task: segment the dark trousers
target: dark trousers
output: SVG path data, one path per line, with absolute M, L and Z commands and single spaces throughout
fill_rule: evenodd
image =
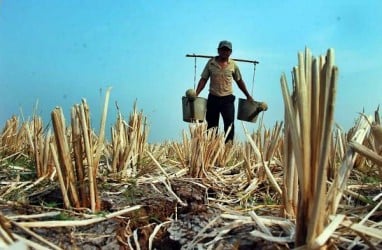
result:
M 209 94 L 208 96 L 206 118 L 208 126 L 208 129 L 214 127 L 218 127 L 219 123 L 219 117 L 221 113 L 223 119 L 224 125 L 224 131 L 227 132 L 228 128 L 232 125 L 231 129 L 227 137 L 226 142 L 233 141 L 234 135 L 234 122 L 235 108 L 234 106 L 235 96 L 233 95 L 224 96 L 222 97 Z

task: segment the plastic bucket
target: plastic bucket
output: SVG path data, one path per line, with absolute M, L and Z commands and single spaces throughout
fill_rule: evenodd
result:
M 237 119 L 240 120 L 250 122 L 256 123 L 258 115 L 261 111 L 263 111 L 261 107 L 261 102 L 253 101 L 249 101 L 245 99 L 239 98 L 238 108 L 238 112 Z
M 197 97 L 195 100 L 191 100 L 183 95 L 182 99 L 183 117 L 183 121 L 188 122 L 194 122 L 198 121 L 200 122 L 204 121 L 207 107 L 207 99 L 201 97 Z

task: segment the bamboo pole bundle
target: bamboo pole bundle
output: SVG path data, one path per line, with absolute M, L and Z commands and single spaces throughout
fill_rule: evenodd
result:
M 287 173 L 294 173 L 292 167 L 296 167 L 298 178 L 298 187 L 299 189 L 296 216 L 296 246 L 301 246 L 307 244 L 308 248 L 311 248 L 315 238 L 322 232 L 327 223 L 328 214 L 326 212 L 325 201 L 327 200 L 326 193 L 326 185 L 328 161 L 328 156 L 330 148 L 330 140 L 332 136 L 332 132 L 335 98 L 338 75 L 338 70 L 334 63 L 334 52 L 331 48 L 327 51 L 326 58 L 323 57 L 317 58 L 312 57 L 310 50 L 306 49 L 304 54 L 299 52 L 298 57 L 298 66 L 293 68 L 294 90 L 292 97 L 289 92 L 285 75 L 284 73 L 281 78 L 281 84 L 286 112 L 286 132 L 288 144 L 285 152 L 293 153 L 288 158 L 292 158 L 295 162 L 294 166 L 285 166 Z M 293 180 L 292 175 L 286 179 Z M 292 162 L 289 159 L 285 164 Z M 292 200 L 291 205 L 296 203 Z

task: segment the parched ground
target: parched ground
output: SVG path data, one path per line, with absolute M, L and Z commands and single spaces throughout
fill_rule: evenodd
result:
M 17 223 L 39 221 L 45 221 L 48 226 L 34 227 L 28 229 L 60 248 L 67 249 L 149 249 L 150 241 L 152 249 L 199 249 L 261 249 L 288 249 L 294 244 L 290 243 L 276 243 L 264 240 L 260 237 L 255 237 L 249 233 L 257 226 L 253 223 L 245 223 L 227 224 L 220 215 L 225 211 L 215 205 L 208 202 L 207 197 L 214 197 L 214 192 L 207 189 L 196 180 L 184 178 L 170 180 L 167 187 L 162 182 L 152 183 L 122 183 L 107 179 L 100 181 L 99 190 L 102 202 L 102 211 L 95 215 L 86 210 L 68 210 L 62 208 L 62 193 L 56 184 L 45 180 L 23 194 L 19 192 L 15 193 L 19 201 L 1 201 L 1 212 Z M 98 218 L 134 205 L 141 205 L 139 209 L 102 221 L 81 226 L 50 227 L 56 221 L 84 221 L 94 218 Z M 9 223 L 9 231 L 46 247 L 46 244 L 14 223 Z M 282 234 L 283 230 L 276 227 L 274 233 Z M 32 218 L 24 217 L 28 215 L 38 215 L 42 217 Z M 42 216 L 48 212 L 52 214 L 48 216 Z M 169 192 L 169 186 L 174 193 Z
M 155 178 L 142 177 L 122 180 L 114 179 L 99 174 L 98 189 L 101 202 L 101 210 L 94 214 L 88 208 L 76 209 L 64 209 L 62 194 L 57 181 L 47 178 L 36 180 L 32 169 L 0 165 L 0 222 L 2 227 L 15 236 L 38 243 L 37 249 L 42 246 L 51 249 L 221 249 L 294 249 L 295 222 L 283 218 L 280 198 L 278 193 L 274 191 L 267 180 L 260 181 L 254 189 L 250 189 L 251 183 L 245 184 L 243 178 L 245 169 L 234 169 L 225 172 L 218 178 L 225 178 L 226 182 L 216 182 L 192 178 L 185 175 L 172 175 L 168 178 L 157 173 Z M 381 182 L 354 169 L 348 188 L 350 193 L 353 186 L 357 186 L 357 196 L 351 193 L 341 205 L 340 213 L 348 215 L 348 220 L 358 222 L 374 209 L 369 221 L 376 223 L 382 221 L 382 213 L 376 202 L 370 200 L 382 193 Z M 329 249 L 346 249 L 359 235 L 347 227 L 339 227 L 329 240 Z M 371 246 L 381 246 L 378 236 L 373 238 L 362 235 L 362 243 L 356 243 L 350 249 L 364 249 L 367 244 Z M 374 224 L 368 224 L 370 229 Z M 64 226 L 58 225 L 66 222 Z M 252 191 L 242 192 L 247 189 Z

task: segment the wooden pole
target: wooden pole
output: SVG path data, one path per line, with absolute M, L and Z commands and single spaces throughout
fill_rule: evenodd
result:
M 258 64 L 259 62 L 255 60 L 251 60 L 243 59 L 232 58 L 232 60 L 242 62 L 244 62 Z M 204 55 L 188 54 L 187 53 L 186 57 L 192 57 L 207 58 L 212 58 L 215 56 Z

